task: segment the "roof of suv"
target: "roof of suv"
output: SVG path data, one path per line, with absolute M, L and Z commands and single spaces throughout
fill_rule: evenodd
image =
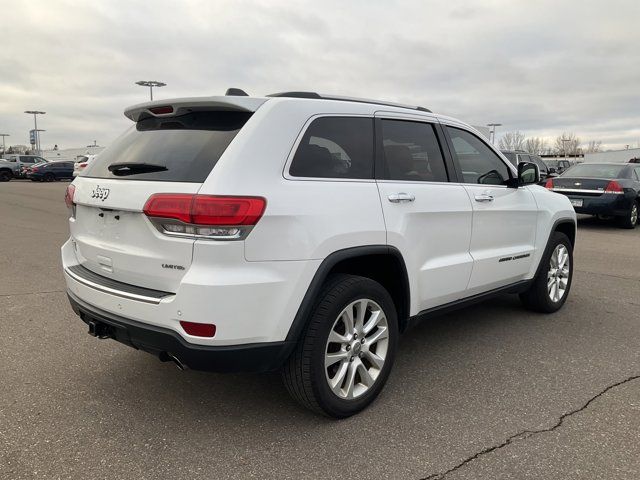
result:
M 159 100 L 137 104 L 125 109 L 125 116 L 135 121 L 151 116 L 163 117 L 184 114 L 193 111 L 209 109 L 213 107 L 217 109 L 250 112 L 254 112 L 267 101 L 275 101 L 279 99 L 290 101 L 312 102 L 317 101 L 329 101 L 345 103 L 345 107 L 349 104 L 368 104 L 374 106 L 383 106 L 402 111 L 410 110 L 414 113 L 432 113 L 429 109 L 422 107 L 369 99 L 319 94 L 314 92 L 282 92 L 268 95 L 264 97 L 252 97 L 244 95 L 234 94 L 222 96 L 200 97 L 191 97 Z

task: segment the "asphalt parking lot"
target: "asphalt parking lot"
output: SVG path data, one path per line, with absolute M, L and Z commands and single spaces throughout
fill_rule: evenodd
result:
M 550 317 L 523 311 L 516 297 L 507 296 L 423 323 L 403 337 L 396 365 L 382 396 L 365 412 L 342 422 L 320 418 L 300 408 L 289 397 L 277 375 L 222 375 L 180 370 L 118 343 L 93 339 L 67 303 L 58 252 L 68 233 L 63 195 L 66 184 L 13 181 L 0 185 L 0 479 L 186 478 L 191 479 L 258 478 L 527 479 L 640 478 L 640 229 L 630 231 L 588 218 L 580 219 L 572 292 L 563 310 Z

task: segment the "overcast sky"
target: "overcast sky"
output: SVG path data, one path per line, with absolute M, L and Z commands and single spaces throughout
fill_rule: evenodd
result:
M 504 123 L 499 132 L 519 130 L 530 136 L 554 137 L 564 132 L 575 132 L 583 141 L 600 140 L 611 149 L 640 143 L 640 1 L 576 1 L 516 0 L 452 1 L 234 1 L 138 1 L 0 0 L 0 133 L 9 133 L 8 144 L 26 144 L 33 119 L 22 112 L 34 108 L 48 112 L 40 120 L 43 146 L 80 147 L 95 141 L 107 146 L 130 122 L 121 114 L 126 106 L 148 99 L 148 90 L 133 84 L 138 80 L 160 80 L 169 84 L 157 92 L 156 98 L 219 95 L 232 85 L 255 95 L 288 90 L 306 90 L 419 104 L 473 124 Z

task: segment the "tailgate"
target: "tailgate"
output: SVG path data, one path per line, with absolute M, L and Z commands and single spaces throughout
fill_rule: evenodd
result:
M 82 266 L 103 276 L 122 282 L 152 289 L 175 292 L 191 263 L 194 240 L 161 235 L 142 212 L 145 203 L 152 194 L 159 192 L 196 193 L 201 184 L 176 182 L 127 181 L 81 177 L 75 179 L 76 216 L 70 223 L 71 235 L 76 247 L 76 256 Z

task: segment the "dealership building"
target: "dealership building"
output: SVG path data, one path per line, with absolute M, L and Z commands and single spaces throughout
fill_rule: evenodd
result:
M 584 156 L 584 162 L 591 163 L 626 163 L 633 159 L 640 159 L 640 148 L 629 148 L 629 149 L 605 151 L 594 153 L 586 153 Z

